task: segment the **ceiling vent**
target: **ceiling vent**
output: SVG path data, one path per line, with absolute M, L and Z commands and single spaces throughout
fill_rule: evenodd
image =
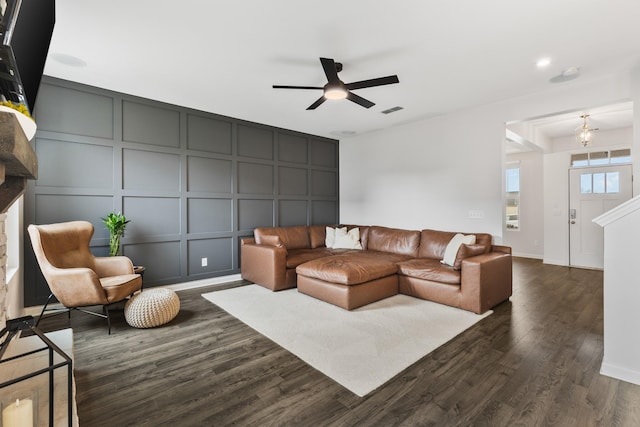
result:
M 384 114 L 389 114 L 403 109 L 403 107 L 397 106 L 381 111 Z

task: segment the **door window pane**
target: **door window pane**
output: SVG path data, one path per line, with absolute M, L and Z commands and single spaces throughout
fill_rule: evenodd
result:
M 593 176 L 593 193 L 605 193 L 605 173 L 594 173 Z
M 606 192 L 609 193 L 617 193 L 620 191 L 619 184 L 619 172 L 610 172 L 606 173 Z
M 580 179 L 580 192 L 583 194 L 588 194 L 592 193 L 592 174 L 581 174 Z

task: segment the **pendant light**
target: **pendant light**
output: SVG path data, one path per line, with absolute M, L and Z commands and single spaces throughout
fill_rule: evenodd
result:
M 598 128 L 589 128 L 587 121 L 587 119 L 589 116 L 588 114 L 584 114 L 580 116 L 583 120 L 583 124 L 577 128 L 576 127 L 575 134 L 576 138 L 578 142 L 583 146 L 581 147 L 586 147 L 590 145 L 594 138 L 594 132 L 598 131 Z

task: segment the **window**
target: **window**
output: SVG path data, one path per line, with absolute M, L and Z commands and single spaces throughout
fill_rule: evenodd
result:
M 631 149 L 622 149 L 616 150 L 575 154 L 571 155 L 571 166 L 574 167 L 597 166 L 612 164 L 622 164 L 631 163 Z
M 519 216 L 520 194 L 520 167 L 508 167 L 506 170 L 506 228 L 512 230 L 519 230 Z
M 593 194 L 616 193 L 620 192 L 619 183 L 619 172 L 602 172 L 598 173 L 584 173 L 580 175 L 580 192 L 583 194 Z

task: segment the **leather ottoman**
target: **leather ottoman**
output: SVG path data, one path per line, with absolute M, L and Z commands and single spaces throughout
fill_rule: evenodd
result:
M 298 291 L 305 294 L 335 305 L 347 310 L 351 310 L 394 295 L 398 293 L 398 286 L 397 265 L 393 262 L 376 257 L 359 256 L 358 254 L 350 254 L 321 258 L 299 265 L 296 269 Z

